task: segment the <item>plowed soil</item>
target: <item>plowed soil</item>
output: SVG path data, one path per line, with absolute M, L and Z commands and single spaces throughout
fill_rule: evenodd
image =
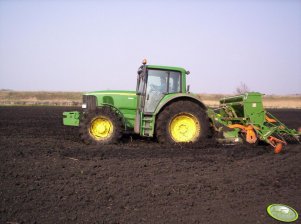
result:
M 274 155 L 269 146 L 252 147 L 241 145 L 221 145 L 212 141 L 197 145 L 188 145 L 184 147 L 167 147 L 149 140 L 127 137 L 119 144 L 99 147 L 87 146 L 79 141 L 77 127 L 63 127 L 61 113 L 75 108 L 51 107 L 0 107 L 0 223 L 199 223 L 279 223 L 267 215 L 266 208 L 270 203 L 283 203 L 291 206 L 301 213 L 301 145 L 290 145 L 280 154 Z M 301 127 L 301 110 L 278 110 L 272 112 L 291 128 Z

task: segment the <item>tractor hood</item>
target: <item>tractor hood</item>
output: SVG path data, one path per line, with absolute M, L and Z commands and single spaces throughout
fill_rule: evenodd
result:
M 136 109 L 137 99 L 136 92 L 134 91 L 130 91 L 112 90 L 109 90 L 105 91 L 98 91 L 90 92 L 83 95 L 86 96 L 95 96 L 96 98 L 97 104 L 98 106 L 103 105 L 110 105 L 120 110 L 125 108 L 132 109 Z
M 121 114 L 122 114 L 126 124 L 126 126 L 132 128 L 134 124 L 137 105 L 137 99 L 136 92 L 134 91 L 112 90 L 107 90 L 105 91 L 97 91 L 85 93 L 83 97 L 84 104 L 89 102 L 85 102 L 90 96 L 94 96 L 93 97 L 96 101 L 96 106 L 102 106 L 106 105 L 110 106 L 116 110 Z
M 119 90 L 101 90 L 103 91 L 98 91 L 88 92 L 83 95 L 91 95 L 98 96 L 109 95 L 114 96 L 112 95 L 127 96 L 136 96 L 136 92 L 135 91 Z

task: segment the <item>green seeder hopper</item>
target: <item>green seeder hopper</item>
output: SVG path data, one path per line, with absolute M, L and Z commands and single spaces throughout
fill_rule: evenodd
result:
M 79 127 L 80 138 L 87 144 L 109 144 L 117 142 L 125 133 L 138 135 L 150 138 L 154 138 L 161 143 L 180 144 L 190 142 L 196 143 L 214 137 L 223 142 L 233 142 L 251 144 L 262 142 L 270 144 L 276 153 L 280 152 L 283 145 L 292 142 L 300 143 L 300 133 L 287 127 L 263 108 L 262 99 L 262 94 L 253 92 L 226 98 L 220 99 L 220 107 L 213 109 L 206 106 L 196 94 L 190 93 L 189 88 L 186 84 L 186 77 L 190 73 L 183 68 L 153 65 L 147 65 L 145 59 L 138 70 L 136 91 L 100 91 L 90 92 L 83 95 L 82 111 L 71 111 L 63 113 L 63 121 L 64 125 Z
M 249 144 L 256 144 L 261 141 L 269 144 L 273 147 L 276 153 L 280 152 L 283 146 L 290 142 L 295 142 L 300 143 L 300 134 L 296 130 L 290 129 L 286 126 L 270 113 L 263 108 L 262 98 L 262 94 L 255 92 L 250 92 L 241 95 L 220 99 L 220 107 L 215 109 L 208 109 L 208 115 L 211 120 L 214 129 L 220 138 L 226 141 L 237 142 L 243 142 Z

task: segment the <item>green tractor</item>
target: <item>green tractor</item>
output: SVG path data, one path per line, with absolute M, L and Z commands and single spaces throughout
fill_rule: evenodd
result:
M 250 93 L 232 98 L 221 99 L 221 107 L 214 109 L 207 108 L 196 95 L 189 92 L 189 86 L 186 88 L 186 76 L 190 73 L 183 68 L 166 66 L 148 65 L 145 59 L 138 70 L 136 91 L 102 91 L 90 92 L 83 95 L 82 111 L 63 112 L 63 124 L 71 126 L 78 126 L 81 139 L 88 144 L 108 144 L 117 142 L 126 133 L 136 134 L 146 137 L 154 137 L 161 143 L 176 143 L 199 142 L 209 137 L 216 136 L 222 140 L 234 142 L 246 142 L 253 145 L 259 141 L 264 141 L 275 147 L 286 143 L 287 137 L 299 142 L 299 133 L 288 128 L 275 118 L 271 118 L 263 108 L 261 94 L 257 93 Z

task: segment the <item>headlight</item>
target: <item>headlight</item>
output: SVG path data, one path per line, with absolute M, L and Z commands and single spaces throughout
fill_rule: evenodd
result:
M 87 104 L 82 104 L 82 108 L 85 109 L 87 108 Z

